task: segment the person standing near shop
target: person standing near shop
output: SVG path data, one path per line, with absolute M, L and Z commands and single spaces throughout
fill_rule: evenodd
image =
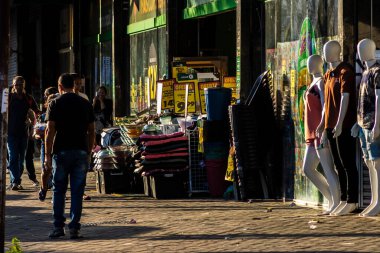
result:
M 87 95 L 85 93 L 81 92 L 82 88 L 82 79 L 79 74 L 75 73 L 71 73 L 72 78 L 73 76 L 74 82 L 74 92 L 78 95 L 84 98 L 89 101 L 89 99 Z
M 50 238 L 57 238 L 65 235 L 64 229 L 66 220 L 64 215 L 65 205 L 65 197 L 68 185 L 68 181 L 70 177 L 71 197 L 71 202 L 70 213 L 71 221 L 68 225 L 71 239 L 75 239 L 80 238 L 80 220 L 82 212 L 83 195 L 86 182 L 86 175 L 88 167 L 88 162 L 94 143 L 95 136 L 94 127 L 94 115 L 92 106 L 88 101 L 74 93 L 74 80 L 70 74 L 65 73 L 60 76 L 58 80 L 58 88 L 61 95 L 50 103 L 47 110 L 46 117 L 47 125 L 45 143 L 45 161 L 46 171 L 53 171 L 53 207 L 54 229 L 49 235 Z
M 93 106 L 96 119 L 95 125 L 96 133 L 96 144 L 100 146 L 101 138 L 101 133 L 103 129 L 103 128 L 110 127 L 113 125 L 112 117 L 113 109 L 113 101 L 105 96 L 107 96 L 107 90 L 105 86 L 100 86 L 97 90 L 96 95 L 93 100 Z
M 6 189 L 18 190 L 22 190 L 21 181 L 27 146 L 28 144 L 28 137 L 29 133 L 27 124 L 28 120 L 28 113 L 30 109 L 37 113 L 38 111 L 37 105 L 32 97 L 25 92 L 25 79 L 21 76 L 16 76 L 13 80 L 12 88 L 9 97 L 9 104 L 8 109 L 9 113 L 8 120 L 8 138 L 7 145 L 9 157 L 10 184 Z

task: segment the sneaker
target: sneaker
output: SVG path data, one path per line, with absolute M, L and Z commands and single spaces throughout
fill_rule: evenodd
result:
M 23 190 L 24 189 L 21 185 L 17 185 L 17 189 L 19 190 Z
M 20 190 L 19 189 L 19 185 L 16 184 L 12 184 L 11 190 L 16 191 Z
M 65 234 L 65 233 L 63 228 L 54 228 L 54 230 L 49 234 L 49 238 L 53 239 L 58 238 L 66 235 Z
M 80 230 L 78 229 L 71 228 L 70 231 L 70 239 L 79 239 L 84 237 L 80 234 Z
M 91 200 L 91 197 L 85 194 L 83 196 L 83 200 Z
M 38 197 L 40 201 L 44 201 L 46 198 L 46 196 L 47 190 L 45 190 L 41 188 L 40 189 L 38 194 L 39 196 Z
M 36 179 L 31 181 L 34 183 L 32 184 L 34 187 L 38 187 L 40 184 L 38 180 Z

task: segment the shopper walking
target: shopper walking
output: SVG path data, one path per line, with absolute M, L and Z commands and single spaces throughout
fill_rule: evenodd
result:
M 57 238 L 65 235 L 64 229 L 66 220 L 64 215 L 65 205 L 65 196 L 67 189 L 69 176 L 70 177 L 71 197 L 71 202 L 70 213 L 71 221 L 68 226 L 70 231 L 70 238 L 75 239 L 80 238 L 80 220 L 82 212 L 83 195 L 86 181 L 86 175 L 89 157 L 94 143 L 94 116 L 93 109 L 90 103 L 83 98 L 74 93 L 74 82 L 71 74 L 62 74 L 58 80 L 58 88 L 61 95 L 50 103 L 47 110 L 46 117 L 47 125 L 45 143 L 45 162 L 46 170 L 53 172 L 53 207 L 54 229 L 49 235 L 50 238 Z
M 100 145 L 101 135 L 103 128 L 110 127 L 113 125 L 112 117 L 113 109 L 113 103 L 111 99 L 107 98 L 107 90 L 105 86 L 100 86 L 97 90 L 96 95 L 93 100 L 93 104 L 96 121 L 95 123 L 96 137 L 96 141 L 97 145 Z
M 35 130 L 35 138 L 41 141 L 40 157 L 41 161 L 41 186 L 39 192 L 39 200 L 44 201 L 46 197 L 47 190 L 51 188 L 52 184 L 52 180 L 51 171 L 45 170 L 44 162 L 45 156 L 45 138 L 46 122 L 45 117 L 46 119 L 46 109 L 51 101 L 60 95 L 56 93 L 59 91 L 54 87 L 48 87 L 44 92 L 44 97 L 45 101 L 44 108 L 45 113 L 42 113 L 38 120 L 37 126 Z
M 34 140 L 33 133 L 34 126 L 36 122 L 36 116 L 34 112 L 30 109 L 28 112 L 27 129 L 28 127 L 28 137 L 26 154 L 25 159 L 25 166 L 27 171 L 28 177 L 32 182 L 33 186 L 37 187 L 39 186 L 39 182 L 36 177 L 34 162 L 35 144 Z M 21 174 L 21 176 L 23 172 L 23 168 Z
M 12 88 L 9 97 L 9 104 L 8 109 L 9 113 L 8 122 L 8 138 L 7 145 L 9 157 L 10 184 L 6 189 L 18 190 L 22 190 L 21 181 L 21 177 L 23 170 L 24 163 L 28 139 L 28 129 L 27 124 L 28 116 L 28 112 L 31 108 L 34 112 L 38 112 L 37 105 L 32 97 L 25 92 L 25 79 L 21 76 L 16 76 L 13 80 Z

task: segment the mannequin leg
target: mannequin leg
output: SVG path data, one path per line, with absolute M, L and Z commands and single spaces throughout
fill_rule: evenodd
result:
M 317 170 L 318 164 L 319 164 L 319 160 L 316 149 L 313 145 L 307 145 L 306 148 L 303 167 L 304 173 L 317 188 L 322 194 L 322 195 L 328 199 L 329 203 L 331 203 L 332 199 L 327 181 Z
M 351 135 L 350 129 L 342 129 L 341 135 L 337 138 L 337 142 L 338 150 L 344 170 L 344 175 L 347 181 L 347 205 L 338 212 L 335 212 L 336 215 L 345 215 L 350 213 L 356 210 L 358 201 L 358 172 L 356 166 L 356 161 L 355 159 L 356 155 L 356 151 L 355 147 L 356 145 L 356 141 Z
M 369 172 L 370 181 L 371 189 L 371 201 L 369 205 L 360 213 L 360 216 L 362 216 L 369 212 L 368 211 L 372 209 L 375 204 L 376 200 L 374 198 L 374 187 L 377 187 L 377 183 L 375 179 L 376 175 L 376 170 L 374 167 L 374 163 L 368 159 L 366 159 L 364 160 L 368 168 Z
M 334 164 L 332 158 L 330 149 L 328 145 L 326 147 L 317 150 L 317 154 L 319 158 L 328 184 L 329 190 L 330 191 L 331 201 L 329 199 L 329 209 L 330 213 L 332 211 L 339 205 L 340 201 L 340 192 L 338 176 L 334 168 Z
M 379 188 L 380 168 L 380 158 L 379 158 L 373 161 L 373 180 L 371 177 L 371 187 L 372 199 L 370 207 L 363 215 L 364 217 L 371 216 L 376 216 L 379 212 L 380 214 L 380 206 L 379 195 L 380 195 L 379 191 L 380 187 Z

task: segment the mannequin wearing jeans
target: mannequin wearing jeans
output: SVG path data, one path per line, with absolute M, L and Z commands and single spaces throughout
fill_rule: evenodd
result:
M 356 141 L 351 135 L 351 128 L 356 120 L 355 109 L 356 111 L 356 99 L 355 76 L 353 69 L 349 64 L 340 61 L 341 46 L 338 41 L 329 41 L 323 46 L 324 57 L 330 68 L 324 76 L 325 84 L 325 101 L 324 116 L 318 129 L 319 135 L 322 135 L 321 140 L 323 144 L 329 143 L 336 170 L 338 173 L 341 195 L 339 204 L 331 213 L 331 215 L 344 215 L 352 212 L 357 208 L 358 196 L 358 175 L 355 158 L 356 156 Z
M 376 52 L 376 46 L 373 40 L 365 39 L 359 42 L 357 47 L 360 60 L 365 62 L 366 69 L 363 73 L 362 79 L 360 85 L 360 91 L 358 101 L 358 108 L 357 115 L 358 123 L 353 126 L 352 131 L 352 136 L 357 137 L 360 130 L 360 134 L 359 134 L 365 162 L 369 170 L 371 189 L 371 203 L 359 216 L 375 216 L 380 212 L 379 191 L 380 163 L 380 142 L 379 138 L 380 134 L 380 104 L 379 100 L 380 92 L 380 64 L 377 63 L 375 58 Z
M 316 129 L 320 122 L 322 117 L 322 110 L 324 103 L 324 85 L 322 77 L 322 71 L 323 59 L 318 55 L 313 55 L 308 58 L 307 64 L 309 73 L 313 75 L 313 80 L 305 93 L 305 130 L 306 148 L 303 166 L 304 173 L 328 201 L 328 210 L 322 214 L 328 214 L 338 206 L 340 193 L 339 190 L 338 177 L 335 171 L 330 149 L 328 145 L 320 145 L 320 140 L 316 135 Z M 319 163 L 321 163 L 325 176 L 318 172 L 317 169 Z

